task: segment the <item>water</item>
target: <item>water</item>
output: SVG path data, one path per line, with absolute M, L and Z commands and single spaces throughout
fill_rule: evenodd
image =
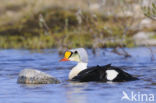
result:
M 107 49 L 104 54 L 102 49 L 98 50 L 97 56 L 94 56 L 90 50 L 88 50 L 89 56 L 89 66 L 93 66 L 98 64 L 101 65 L 109 64 L 110 63 L 115 66 L 119 66 L 128 67 L 124 69 L 129 73 L 139 77 L 141 80 L 136 81 L 117 83 L 100 83 L 94 82 L 82 83 L 78 83 L 67 81 L 68 74 L 70 70 L 76 63 L 72 62 L 57 62 L 62 58 L 58 55 L 57 50 L 53 49 L 42 50 L 41 52 L 34 52 L 27 50 L 16 50 L 12 49 L 4 50 L 0 50 L 0 103 L 96 103 L 126 103 L 131 101 L 125 100 L 121 100 L 122 95 L 123 96 L 122 92 L 124 91 L 130 96 L 131 92 L 138 94 L 153 94 L 156 96 L 156 60 L 151 61 L 151 54 L 148 48 L 132 48 L 130 49 L 125 49 L 133 56 L 130 58 L 126 58 L 126 59 L 122 56 L 120 56 L 111 52 L 110 53 L 111 49 Z M 35 85 L 31 85 L 17 84 L 17 80 L 18 74 L 23 68 L 34 68 L 50 74 L 62 81 L 61 84 L 51 84 Z M 155 98 L 155 103 L 156 103 L 156 97 Z M 149 101 L 144 101 L 145 103 Z

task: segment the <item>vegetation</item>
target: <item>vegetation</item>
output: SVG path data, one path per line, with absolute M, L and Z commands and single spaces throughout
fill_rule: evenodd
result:
M 142 8 L 144 12 L 144 15 L 154 20 L 156 20 L 156 4 L 152 3 L 152 5 L 148 6 L 143 6 Z
M 30 4 L 26 1 L 22 2 L 22 3 L 17 5 L 7 4 L 5 8 L 5 11 L 19 12 L 19 14 L 16 18 L 12 17 L 12 20 L 6 16 L 5 19 L 1 14 L 0 17 L 1 22 L 0 25 L 0 48 L 23 48 L 34 49 L 51 48 L 55 47 L 64 48 L 86 47 L 90 48 L 107 47 L 115 47 L 120 46 L 125 47 L 123 46 L 130 47 L 135 46 L 132 36 L 141 29 L 135 28 L 141 20 L 140 18 L 135 18 L 130 15 L 123 14 L 125 16 L 113 14 L 108 15 L 99 10 L 97 11 L 91 11 L 81 4 L 82 8 L 75 7 L 67 8 L 66 6 L 55 3 L 58 6 L 53 6 L 55 5 L 43 7 L 37 5 L 37 0 L 32 0 L 35 1 Z M 30 6 L 29 10 L 21 9 L 28 6 Z M 127 0 L 129 2 L 121 1 L 128 4 L 132 3 Z M 150 32 L 156 29 L 150 28 Z M 123 7 L 119 5 L 120 10 Z M 148 28 L 144 28 L 144 30 L 149 30 Z M 11 16 L 16 16 L 15 14 Z M 119 14 L 118 7 L 117 9 Z

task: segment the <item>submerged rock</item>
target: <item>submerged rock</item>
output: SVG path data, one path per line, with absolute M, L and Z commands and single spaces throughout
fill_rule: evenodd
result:
M 48 74 L 45 73 L 38 70 L 32 69 L 26 69 L 22 70 L 19 74 L 17 82 L 19 83 L 26 84 L 54 84 L 59 83 L 61 82 L 57 79 Z

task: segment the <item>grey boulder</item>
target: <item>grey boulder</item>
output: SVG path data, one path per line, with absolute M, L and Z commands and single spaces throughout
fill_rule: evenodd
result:
M 26 69 L 22 70 L 19 74 L 17 81 L 18 83 L 27 84 L 56 84 L 61 82 L 57 79 L 48 74 L 45 73 L 38 70 L 32 69 Z

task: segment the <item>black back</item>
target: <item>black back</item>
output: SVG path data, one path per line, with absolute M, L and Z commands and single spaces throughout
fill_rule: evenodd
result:
M 119 73 L 115 79 L 111 81 L 116 82 L 121 82 L 126 81 L 137 80 L 137 78 L 132 76 L 131 75 L 127 73 L 122 70 L 121 69 L 121 68 L 113 66 L 110 65 L 112 64 L 107 64 L 109 65 L 101 66 L 97 66 L 91 67 L 82 71 L 76 76 L 71 80 L 76 81 L 84 82 L 95 81 L 104 82 L 109 81 L 106 76 L 107 74 L 106 75 L 106 70 L 114 70 L 118 72 Z

